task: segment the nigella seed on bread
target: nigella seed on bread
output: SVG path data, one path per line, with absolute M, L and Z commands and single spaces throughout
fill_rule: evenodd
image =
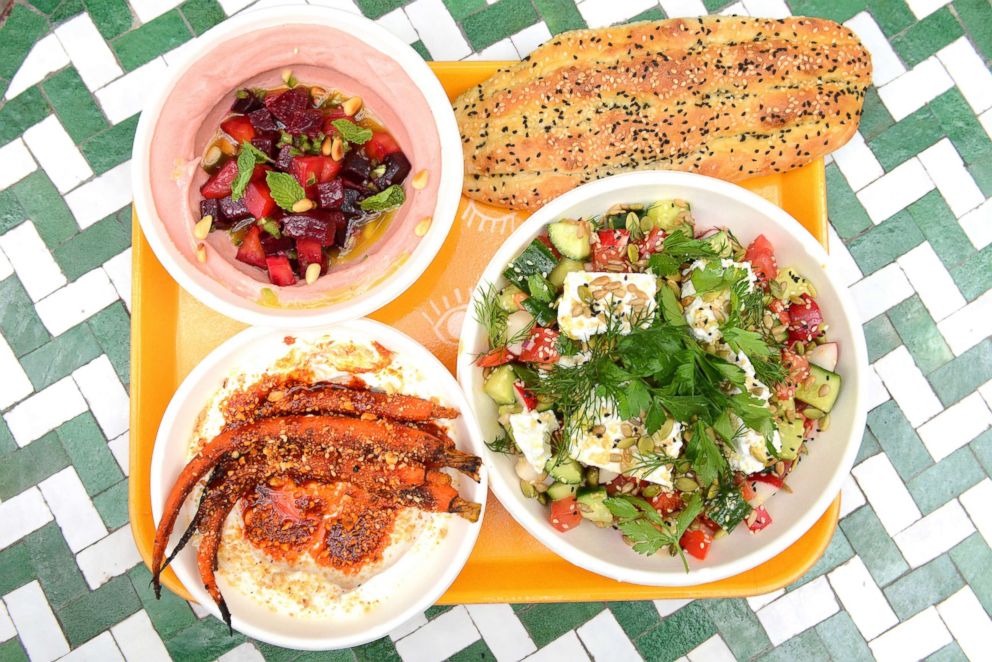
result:
M 462 138 L 465 167 L 464 195 L 487 203 L 517 209 L 534 209 L 582 183 L 630 170 L 663 169 L 694 172 L 733 181 L 797 168 L 844 145 L 856 131 L 872 70 L 869 53 L 849 29 L 829 20 L 799 17 L 776 19 L 713 16 L 638 23 L 560 34 L 524 59 L 457 97 L 454 107 Z

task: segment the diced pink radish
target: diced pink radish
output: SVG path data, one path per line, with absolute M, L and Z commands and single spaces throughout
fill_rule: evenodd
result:
M 525 389 L 522 383 L 518 382 L 514 384 L 514 389 L 517 401 L 522 405 L 525 411 L 529 412 L 536 408 L 537 404 L 537 400 L 535 396 Z
M 835 371 L 839 355 L 839 345 L 835 342 L 822 344 L 806 352 L 806 357 L 809 362 L 831 372 Z

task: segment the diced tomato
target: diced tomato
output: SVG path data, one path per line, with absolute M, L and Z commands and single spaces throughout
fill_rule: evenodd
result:
M 788 340 L 791 343 L 796 341 L 809 342 L 820 335 L 823 322 L 823 318 L 819 307 L 812 298 L 805 294 L 802 297 L 804 304 L 792 304 L 788 310 L 790 318 Z
M 770 311 L 777 315 L 780 323 L 783 324 L 788 325 L 790 321 L 789 311 L 786 305 L 781 300 L 773 298 L 769 304 Z
M 748 476 L 747 480 L 748 482 L 752 481 L 766 483 L 774 486 L 777 488 L 781 488 L 785 485 L 781 477 L 771 473 L 755 473 Z
M 266 266 L 268 270 L 270 282 L 278 286 L 287 286 L 295 284 L 296 278 L 288 258 L 284 255 L 271 255 L 266 257 Z
M 749 501 L 755 497 L 756 493 L 753 488 L 750 480 L 745 479 L 740 486 L 741 488 L 742 497 L 745 501 Z
M 682 509 L 684 504 L 681 494 L 677 492 L 662 492 L 648 500 L 652 506 L 662 515 L 668 515 Z
M 627 260 L 627 248 L 629 241 L 629 233 L 625 228 L 615 230 L 601 230 L 597 232 L 598 242 L 593 245 L 592 256 L 593 267 L 595 271 L 609 270 L 612 264 L 614 271 L 619 266 L 625 265 Z
M 258 181 L 253 181 L 248 184 L 244 194 L 245 204 L 252 216 L 258 219 L 268 216 L 273 212 L 276 206 L 275 202 L 270 194 L 269 188 L 265 183 Z
M 345 119 L 354 122 L 354 116 L 348 115 L 343 111 L 342 107 L 338 106 L 330 109 L 325 115 L 325 118 L 323 122 L 322 129 L 325 134 L 333 135 L 337 134 L 337 129 L 333 125 L 334 120 Z
M 546 246 L 552 253 L 556 259 L 561 259 L 561 254 L 558 250 L 553 244 L 548 236 L 541 234 L 536 239 Z
M 809 362 L 804 356 L 797 354 L 789 349 L 783 349 L 781 354 L 783 366 L 787 372 L 786 380 L 776 386 L 776 395 L 779 400 L 788 400 L 794 396 L 796 388 L 806 380 L 810 373 Z
M 519 382 L 514 384 L 514 389 L 518 398 L 523 405 L 526 411 L 533 411 L 537 406 L 538 402 L 537 398 L 520 383 Z
M 317 239 L 304 237 L 298 237 L 296 241 L 297 254 L 300 265 L 301 272 L 305 272 L 308 266 L 313 263 L 320 264 L 322 273 L 326 268 L 321 241 Z
M 316 184 L 328 182 L 336 176 L 341 167 L 340 162 L 334 161 L 331 157 L 319 156 L 298 156 L 293 158 L 290 167 L 290 172 L 306 190 L 309 198 L 315 198 Z
M 552 502 L 549 517 L 549 521 L 554 528 L 561 532 L 566 532 L 579 526 L 582 520 L 582 515 L 578 510 L 575 496 L 569 496 Z
M 261 268 L 266 268 L 266 258 L 264 249 L 262 245 L 260 236 L 261 228 L 253 224 L 243 238 L 236 255 L 236 260 Z
M 267 165 L 256 165 L 253 171 L 251 176 L 250 181 L 254 182 L 265 181 L 266 177 L 266 173 L 273 169 Z
M 712 542 L 712 537 L 706 532 L 702 530 L 688 530 L 683 535 L 680 541 L 680 546 L 690 555 L 700 560 L 704 560 L 708 554 L 709 549 Z
M 777 263 L 774 254 L 774 249 L 772 245 L 764 235 L 759 235 L 748 247 L 745 254 L 745 260 L 751 263 L 752 269 L 761 281 L 774 279 L 777 275 Z
M 200 192 L 205 198 L 216 199 L 224 198 L 231 194 L 231 185 L 236 178 L 238 173 L 236 161 L 233 159 L 226 163 L 218 172 L 211 176 L 209 180 L 200 188 Z
M 749 531 L 757 532 L 765 528 L 772 523 L 772 518 L 763 506 L 760 506 L 751 513 L 754 515 L 753 522 L 751 516 L 746 520 Z
M 665 238 L 665 234 L 661 229 L 654 227 L 641 241 L 637 242 L 639 254 L 642 258 L 661 251 L 663 247 Z
M 552 329 L 536 326 L 531 329 L 529 337 L 523 342 L 520 357 L 521 361 L 545 364 L 555 364 L 561 356 L 556 344 L 560 333 Z
M 256 135 L 255 130 L 247 116 L 241 115 L 233 116 L 221 123 L 221 129 L 235 140 L 238 145 L 244 142 L 250 142 Z
M 390 154 L 401 151 L 400 147 L 396 141 L 389 133 L 380 131 L 374 131 L 371 139 L 365 143 L 364 147 L 366 155 L 375 161 L 382 162 L 384 158 Z
M 633 477 L 620 474 L 608 483 L 606 485 L 607 492 L 611 497 L 621 493 L 630 493 L 636 488 L 640 487 L 647 484 L 646 482 Z M 624 487 L 629 484 L 633 485 L 633 488 L 628 488 L 628 492 L 624 492 Z
M 476 365 L 482 367 L 494 367 L 508 363 L 516 357 L 512 354 L 507 348 L 503 347 L 492 350 L 487 353 L 482 355 L 476 359 Z

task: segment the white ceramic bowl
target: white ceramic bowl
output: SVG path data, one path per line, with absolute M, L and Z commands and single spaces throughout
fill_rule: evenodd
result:
M 302 332 L 254 327 L 237 334 L 209 354 L 184 380 L 166 410 L 155 441 L 150 476 L 152 509 L 156 523 L 161 519 L 164 501 L 186 462 L 186 455 L 199 413 L 229 375 L 263 368 L 288 350 L 282 339 L 289 335 L 304 341 L 328 336 L 342 340 L 377 341 L 417 368 L 441 401 L 463 412 L 455 421 L 450 433 L 460 449 L 480 456 L 485 449 L 479 427 L 456 380 L 429 351 L 404 334 L 378 322 L 362 319 Z M 272 644 L 293 649 L 324 650 L 350 647 L 378 639 L 433 604 L 456 578 L 473 548 L 482 522 L 471 523 L 454 515 L 447 519 L 447 535 L 435 546 L 404 554 L 395 564 L 362 585 L 363 595 L 381 596 L 377 604 L 364 613 L 350 614 L 345 618 L 316 620 L 293 618 L 275 613 L 258 604 L 218 576 L 220 586 L 232 614 L 233 627 L 244 634 Z M 196 546 L 190 542 L 170 566 L 195 600 L 217 617 L 220 612 L 203 587 L 196 565 Z M 485 506 L 488 471 L 483 467 L 479 484 L 460 476 L 457 483 L 462 497 Z M 175 527 L 169 547 L 170 551 L 196 508 L 191 496 Z
M 366 315 L 395 299 L 421 275 L 442 246 L 458 208 L 463 173 L 461 144 L 454 114 L 442 86 L 418 53 L 383 28 L 363 17 L 337 10 L 303 5 L 253 10 L 226 21 L 194 40 L 161 82 L 152 89 L 138 125 L 132 158 L 132 185 L 137 215 L 151 248 L 173 278 L 197 299 L 223 314 L 251 325 L 303 327 L 323 325 Z M 264 271 L 234 261 L 235 249 L 224 232 L 212 233 L 206 241 L 207 261 L 200 263 L 192 228 L 198 218 L 199 186 L 207 177 L 196 164 L 240 87 L 277 87 L 283 70 L 291 69 L 301 81 L 362 96 L 370 110 L 390 129 L 411 162 L 414 174 L 426 169 L 431 175 L 422 191 L 405 185 L 408 199 L 397 212 L 389 228 L 363 258 L 347 264 L 332 265 L 331 272 L 310 286 L 277 287 L 270 284 Z M 273 292 L 281 305 L 269 304 Z
M 831 416 L 831 427 L 811 443 L 809 453 L 790 476 L 789 484 L 795 493 L 775 495 L 767 504 L 774 524 L 753 536 L 741 525 L 730 536 L 714 543 L 705 562 L 690 558 L 690 572 L 686 573 L 677 557 L 638 555 L 625 545 L 617 532 L 586 525 L 562 535 L 547 522 L 547 508 L 521 494 L 512 460 L 486 450 L 484 456 L 490 471 L 492 490 L 514 518 L 543 544 L 577 566 L 620 581 L 646 585 L 683 586 L 700 584 L 739 574 L 772 558 L 798 539 L 819 518 L 838 493 L 853 464 L 865 424 L 863 371 L 868 363 L 859 317 L 825 251 L 798 222 L 770 202 L 733 184 L 700 175 L 661 171 L 624 174 L 589 183 L 562 195 L 535 213 L 503 244 L 482 275 L 479 285 L 506 284 L 500 272 L 551 222 L 563 217 L 576 218 L 600 214 L 616 203 L 648 202 L 671 197 L 689 200 L 698 227 L 727 226 L 745 243 L 762 233 L 773 243 L 780 266 L 794 266 L 814 283 L 831 338 L 841 344 L 837 372 L 843 376 L 843 389 Z M 496 404 L 482 391 L 483 371 L 473 364 L 473 357 L 488 348 L 485 332 L 470 314 L 462 328 L 457 374 L 488 440 L 498 432 Z

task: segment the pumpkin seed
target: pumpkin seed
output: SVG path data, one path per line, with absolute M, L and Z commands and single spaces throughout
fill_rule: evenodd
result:
M 654 484 L 646 486 L 642 489 L 642 495 L 646 498 L 652 498 L 660 494 L 661 490 L 661 486 Z
M 537 501 L 543 505 L 547 505 L 550 501 L 550 497 L 545 493 L 539 493 L 537 496 Z
M 717 481 L 714 481 L 708 489 L 707 498 L 711 499 L 716 497 L 720 490 L 720 487 Z
M 593 299 L 591 294 L 590 289 L 587 285 L 582 285 L 577 288 L 577 293 L 580 300 L 587 304 L 592 303 Z
M 620 440 L 617 445 L 617 449 L 625 449 L 629 448 L 633 446 L 637 443 L 638 439 L 637 437 L 627 437 Z
M 676 479 L 674 483 L 675 488 L 682 492 L 693 492 L 699 488 L 698 482 L 687 476 L 683 476 Z
M 638 441 L 637 445 L 638 449 L 641 453 L 649 453 L 653 451 L 655 447 L 654 440 L 650 437 L 641 437 Z
M 818 390 L 817 392 L 820 397 L 826 397 L 830 392 L 831 388 L 829 384 L 823 384 Z
M 585 478 L 586 484 L 590 487 L 596 487 L 599 483 L 599 469 L 595 467 L 587 467 L 585 474 Z
M 639 238 L 641 235 L 640 224 L 640 220 L 635 212 L 630 212 L 626 215 L 625 226 L 632 238 Z
M 538 493 L 535 487 L 531 482 L 520 479 L 520 489 L 523 495 L 528 499 L 536 497 Z
M 807 407 L 803 412 L 806 418 L 812 420 L 817 420 L 821 419 L 825 416 L 824 412 L 818 409 L 810 407 Z
M 210 147 L 206 152 L 203 159 L 203 165 L 206 167 L 212 167 L 218 163 L 222 155 L 221 148 L 215 144 Z
M 641 217 L 639 226 L 641 231 L 646 234 L 650 232 L 653 228 L 654 224 L 650 217 L 646 216 L 642 218 Z
M 627 248 L 627 252 L 628 260 L 633 263 L 638 261 L 639 255 L 639 251 L 636 245 L 630 244 Z
M 673 431 L 675 422 L 674 418 L 668 418 L 655 433 L 655 438 L 659 440 L 664 440 L 670 437 Z

